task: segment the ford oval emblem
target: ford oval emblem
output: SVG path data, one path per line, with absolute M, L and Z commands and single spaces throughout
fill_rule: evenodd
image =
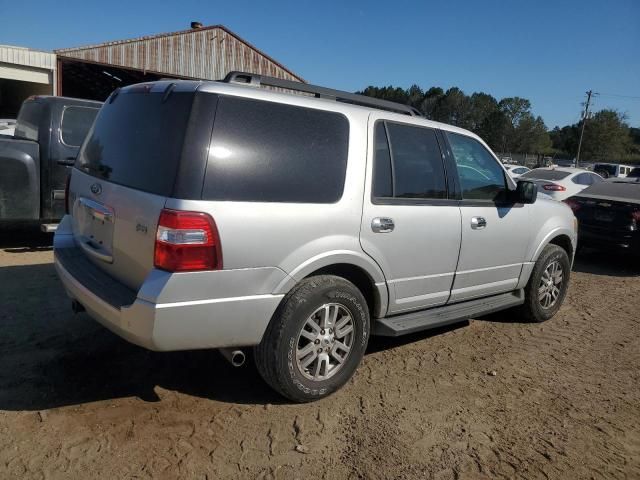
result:
M 91 192 L 95 195 L 97 195 L 101 194 L 102 190 L 102 188 L 100 184 L 98 183 L 93 183 L 90 188 Z

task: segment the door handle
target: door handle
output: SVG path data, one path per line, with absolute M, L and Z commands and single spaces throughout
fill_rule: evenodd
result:
M 371 225 L 372 231 L 376 233 L 389 233 L 393 231 L 395 227 L 393 219 L 384 217 L 377 217 L 372 220 Z
M 471 228 L 475 230 L 479 229 L 483 229 L 487 226 L 487 222 L 485 218 L 483 217 L 472 217 L 471 220 Z

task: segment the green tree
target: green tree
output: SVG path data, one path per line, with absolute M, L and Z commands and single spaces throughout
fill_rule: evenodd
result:
M 632 144 L 632 140 L 629 127 L 623 114 L 614 110 L 605 109 L 594 114 L 592 118 L 588 119 L 585 128 L 581 153 L 581 160 L 602 161 L 619 161 L 624 159 L 631 152 Z
M 442 88 L 438 87 L 432 87 L 425 92 L 422 102 L 419 108 L 428 119 L 434 120 L 434 114 L 436 106 L 440 100 L 441 97 L 444 96 L 444 92 Z

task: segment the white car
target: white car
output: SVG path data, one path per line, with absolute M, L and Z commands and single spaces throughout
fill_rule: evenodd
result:
M 532 181 L 538 185 L 539 191 L 548 195 L 555 200 L 563 200 L 574 195 L 595 183 L 603 182 L 605 180 L 601 176 L 595 173 L 584 169 L 564 167 L 551 167 L 549 168 L 540 168 L 534 169 L 520 176 L 520 178 Z
M 526 167 L 517 165 L 505 165 L 505 168 L 511 177 L 515 179 L 520 177 L 522 175 L 530 171 L 530 169 Z

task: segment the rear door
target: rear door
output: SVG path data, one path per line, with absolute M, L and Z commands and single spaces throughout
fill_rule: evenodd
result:
M 202 124 L 190 125 L 195 86 L 189 91 L 169 88 L 171 84 L 159 82 L 154 84 L 142 84 L 127 88 L 112 96 L 102 108 L 78 156 L 70 187 L 74 234 L 77 244 L 94 263 L 130 288 L 137 289 L 153 267 L 156 226 L 167 197 L 173 195 L 182 157 L 201 157 L 202 169 L 193 168 L 190 174 L 199 176 L 198 188 L 191 192 L 195 199 L 200 197 L 206 147 L 188 138 L 193 129 L 204 128 L 208 142 L 212 126 L 213 110 L 205 112 L 211 121 Z
M 460 210 L 456 201 L 448 198 L 448 180 L 436 130 L 429 128 L 389 121 L 373 113 L 370 120 L 366 186 L 360 238 L 363 249 L 382 267 L 389 286 L 389 314 L 445 304 L 449 297 L 460 247 Z
M 505 172 L 487 148 L 474 138 L 459 134 L 447 132 L 446 137 L 457 166 L 462 195 L 461 206 L 462 235 L 459 261 L 451 294 L 450 302 L 456 302 L 513 290 L 517 285 L 531 234 L 530 217 L 530 205 L 519 205 L 506 202 L 507 182 Z

